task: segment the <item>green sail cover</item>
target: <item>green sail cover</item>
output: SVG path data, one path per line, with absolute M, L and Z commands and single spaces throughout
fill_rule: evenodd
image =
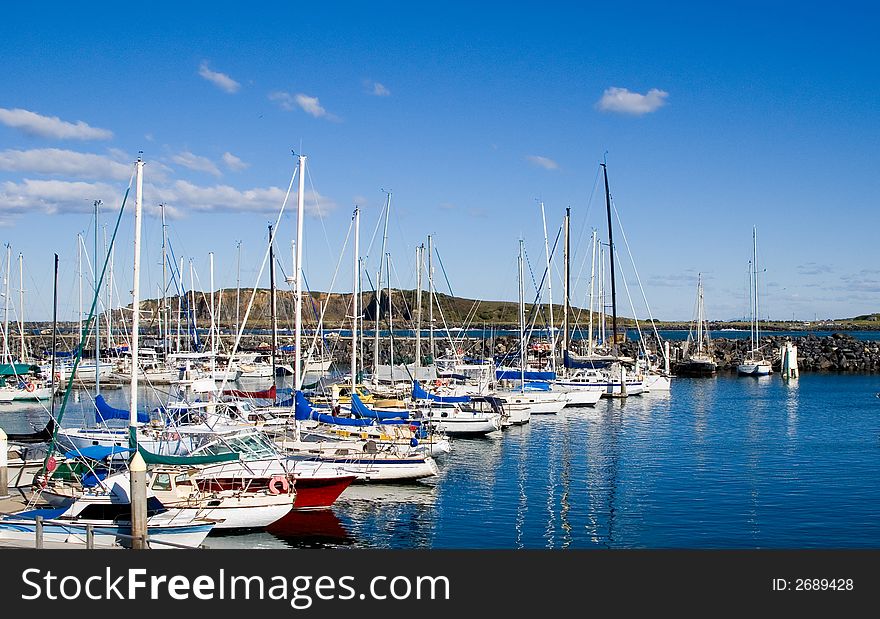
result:
M 144 460 L 147 464 L 188 466 L 219 463 L 239 460 L 240 454 L 232 452 L 228 453 L 206 455 L 188 456 L 180 456 L 155 454 L 146 450 L 142 447 L 138 447 L 138 450 Z
M 31 372 L 39 372 L 40 370 L 39 366 L 19 363 L 12 364 L 0 364 L 0 376 L 5 376 L 25 375 Z

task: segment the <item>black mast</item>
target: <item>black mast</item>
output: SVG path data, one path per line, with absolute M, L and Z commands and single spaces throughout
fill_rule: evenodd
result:
M 612 306 L 612 354 L 616 356 L 618 351 L 617 342 L 617 324 L 616 301 L 615 273 L 614 260 L 614 250 L 612 226 L 611 203 L 606 163 L 599 164 L 603 167 L 608 227 L 611 280 Z
M 272 384 L 276 385 L 276 352 L 277 344 L 276 321 L 276 305 L 275 301 L 276 295 L 275 285 L 273 239 L 273 228 L 271 224 L 268 226 L 269 234 L 269 250 L 270 272 L 270 305 L 271 327 L 271 354 L 272 376 Z

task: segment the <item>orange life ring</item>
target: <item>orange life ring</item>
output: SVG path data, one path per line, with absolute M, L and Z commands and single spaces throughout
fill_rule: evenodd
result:
M 289 492 L 289 483 L 287 477 L 282 475 L 275 475 L 269 480 L 268 489 L 271 494 L 276 495 Z M 280 490 L 278 486 L 280 483 Z
M 30 382 L 28 382 L 25 387 L 26 391 L 31 393 L 34 392 L 36 387 L 34 383 Z

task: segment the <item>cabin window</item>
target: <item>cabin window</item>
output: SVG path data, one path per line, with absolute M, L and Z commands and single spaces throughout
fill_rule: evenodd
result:
M 171 481 L 169 473 L 160 473 L 154 476 L 153 482 L 151 487 L 155 490 L 166 491 L 171 489 Z

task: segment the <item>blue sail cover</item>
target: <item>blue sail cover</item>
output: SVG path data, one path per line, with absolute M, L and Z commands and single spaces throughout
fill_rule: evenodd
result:
M 102 460 L 112 455 L 129 453 L 134 450 L 126 447 L 115 446 L 91 445 L 81 449 L 71 450 L 64 454 L 65 459 L 73 459 L 80 457 L 96 460 Z
M 371 409 L 363 403 L 357 394 L 353 393 L 352 396 L 351 406 L 352 414 L 360 418 L 368 419 L 387 420 L 402 419 L 408 417 L 408 411 L 380 411 Z
M 128 410 L 118 409 L 107 404 L 102 395 L 98 394 L 95 399 L 95 419 L 97 423 L 101 423 L 109 419 L 129 419 L 130 413 Z M 145 412 L 137 411 L 137 421 L 141 423 L 145 423 L 149 422 L 149 415 Z
M 470 401 L 470 396 L 439 396 L 429 393 L 422 388 L 418 381 L 414 381 L 412 393 L 412 399 L 427 399 L 433 401 L 444 403 L 461 403 Z
M 337 417 L 330 415 L 318 413 L 313 410 L 310 404 L 301 391 L 297 391 L 295 397 L 295 419 L 300 420 L 315 420 L 323 423 L 347 426 L 353 426 L 362 427 L 375 424 L 372 419 L 357 419 Z
M 518 381 L 522 379 L 534 381 L 551 381 L 556 380 L 557 377 L 555 372 L 547 372 L 529 371 L 521 372 L 517 369 L 505 369 L 503 370 L 496 370 L 496 380 L 514 380 Z

